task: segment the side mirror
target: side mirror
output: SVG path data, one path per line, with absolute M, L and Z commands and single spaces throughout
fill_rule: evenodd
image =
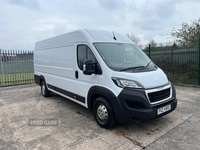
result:
M 83 66 L 83 74 L 88 75 L 93 75 L 91 74 L 95 73 L 96 67 L 96 63 L 95 63 L 91 60 L 85 60 Z

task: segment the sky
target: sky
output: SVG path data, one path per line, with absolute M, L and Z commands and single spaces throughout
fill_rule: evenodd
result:
M 133 34 L 140 39 L 140 44 L 144 45 L 149 43 L 149 41 L 153 39 L 157 43 L 163 43 L 175 40 L 169 34 L 173 28 L 180 28 L 182 23 L 185 22 L 190 24 L 194 20 L 200 18 L 200 0 L 51 0 L 0 0 L 0 49 L 13 50 L 34 50 L 35 42 L 48 38 L 59 35 L 79 29 L 91 29 L 106 30 L 118 32 L 124 35 L 129 34 Z

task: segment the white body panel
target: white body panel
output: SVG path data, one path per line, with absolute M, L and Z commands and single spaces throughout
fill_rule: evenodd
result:
M 76 100 L 76 96 L 72 97 L 69 97 L 59 92 L 49 88 L 52 91 L 68 98 L 88 108 L 87 101 L 87 97 L 89 89 L 93 86 L 96 85 L 103 87 L 112 91 L 117 97 L 122 89 L 115 85 L 111 78 L 115 77 L 137 81 L 146 89 L 154 88 L 162 86 L 167 84 L 168 80 L 166 76 L 161 69 L 158 68 L 156 71 L 133 73 L 119 72 L 111 70 L 105 63 L 95 48 L 93 44 L 95 42 L 104 42 L 121 43 L 125 43 L 134 44 L 131 40 L 120 34 L 116 33 L 115 34 L 117 41 L 113 40 L 113 33 L 109 32 L 89 30 L 78 30 L 73 32 L 56 37 L 48 39 L 43 41 L 37 42 L 35 46 L 34 57 L 34 74 L 38 76 L 43 76 L 45 79 L 47 84 L 49 84 L 69 92 L 74 93 L 85 98 L 85 103 L 80 102 Z M 88 75 L 84 75 L 82 71 L 78 68 L 77 59 L 77 47 L 80 43 L 89 46 L 101 67 L 102 71 L 102 75 L 94 75 L 96 74 Z M 78 80 L 75 76 L 76 71 L 78 72 Z

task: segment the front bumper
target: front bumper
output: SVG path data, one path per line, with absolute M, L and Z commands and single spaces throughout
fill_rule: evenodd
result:
M 125 124 L 130 123 L 141 123 L 146 122 L 153 119 L 160 117 L 169 113 L 173 111 L 177 106 L 177 104 L 176 93 L 173 84 L 171 87 L 171 94 L 170 98 L 166 99 L 165 101 L 161 101 L 155 104 L 151 104 L 146 94 L 144 89 L 134 89 L 126 88 L 122 90 L 122 91 L 117 98 L 117 100 L 120 104 L 120 108 L 122 109 L 115 110 L 115 115 L 118 122 L 121 123 Z M 171 110 L 170 110 L 159 115 L 157 114 L 157 110 L 167 105 L 171 105 Z

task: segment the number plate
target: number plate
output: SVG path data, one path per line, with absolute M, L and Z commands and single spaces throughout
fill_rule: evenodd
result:
M 160 108 L 157 110 L 157 114 L 159 115 L 167 111 L 171 110 L 171 105 L 167 105 L 167 106 Z

